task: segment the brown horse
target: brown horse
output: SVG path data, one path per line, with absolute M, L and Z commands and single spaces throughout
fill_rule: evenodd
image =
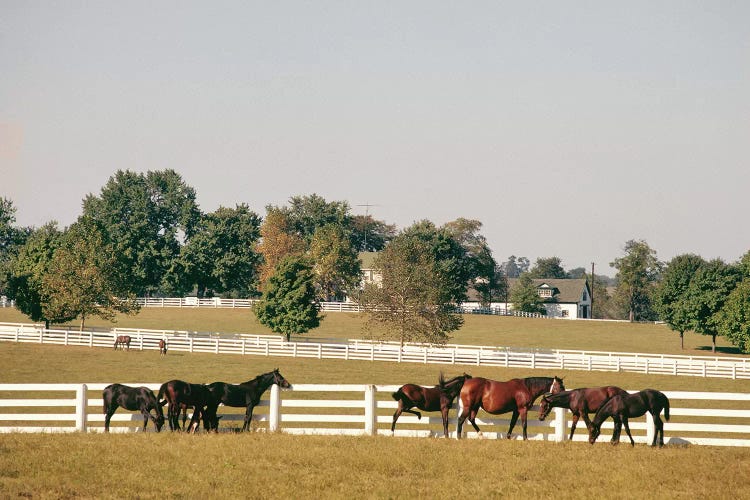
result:
M 160 355 L 164 357 L 167 353 L 167 343 L 166 339 L 160 339 L 159 343 L 159 347 Z
M 181 430 L 178 421 L 180 410 L 189 407 L 193 407 L 194 411 L 188 428 L 188 432 L 195 432 L 199 425 L 202 417 L 204 421 L 204 426 L 207 430 L 209 426 L 205 408 L 213 403 L 213 398 L 207 386 L 203 384 L 193 384 L 185 382 L 181 380 L 172 380 L 161 385 L 158 394 L 158 400 L 160 405 L 169 404 L 168 415 L 168 419 L 170 430 Z
M 164 423 L 164 418 L 162 410 L 162 406 L 158 404 L 156 397 L 151 390 L 145 387 L 132 387 L 120 384 L 112 384 L 105 387 L 103 391 L 103 411 L 105 415 L 105 432 L 109 432 L 110 422 L 113 415 L 119 406 L 130 411 L 140 411 L 144 418 L 143 431 L 145 432 L 149 418 L 153 420 L 157 432 L 160 431 Z M 152 409 L 156 416 L 151 414 Z
M 539 420 L 542 422 L 554 407 L 568 408 L 572 413 L 573 417 L 569 439 L 572 440 L 579 419 L 582 418 L 589 432 L 591 428 L 591 422 L 588 416 L 589 413 L 595 413 L 601 406 L 604 403 L 612 397 L 619 394 L 627 394 L 627 392 L 620 388 L 615 386 L 606 386 L 595 388 L 580 388 L 568 391 L 563 391 L 556 394 L 545 394 L 540 401 Z
M 393 418 L 391 432 L 395 430 L 396 421 L 403 412 L 411 413 L 421 419 L 421 413 L 410 408 L 416 407 L 422 411 L 441 411 L 445 438 L 448 437 L 448 412 L 465 381 L 472 377 L 466 373 L 446 381 L 441 372 L 438 385 L 432 388 L 425 387 L 414 384 L 405 384 L 392 394 L 393 399 L 399 403 Z
M 129 350 L 130 343 L 131 341 L 131 337 L 126 335 L 121 335 L 116 338 L 114 345 L 114 349 L 116 350 L 119 345 L 123 350 L 127 346 L 127 350 Z
M 523 431 L 523 439 L 527 440 L 527 413 L 538 396 L 546 392 L 555 393 L 565 390 L 563 380 L 556 377 L 532 377 L 521 379 L 512 379 L 506 382 L 500 382 L 478 377 L 466 380 L 460 392 L 460 396 L 463 409 L 458 419 L 457 438 L 461 437 L 463 423 L 468 418 L 474 429 L 481 435 L 481 431 L 476 424 L 475 419 L 480 408 L 491 414 L 495 415 L 513 411 L 507 436 L 510 440 L 512 431 L 520 415 Z
M 617 395 L 613 397 L 601 406 L 591 423 L 591 429 L 589 435 L 589 442 L 593 445 L 600 433 L 602 423 L 611 416 L 615 422 L 615 430 L 612 440 L 612 444 L 619 443 L 621 428 L 623 424 L 633 447 L 634 443 L 628 424 L 628 419 L 643 416 L 647 411 L 651 414 L 654 421 L 655 431 L 651 446 L 655 446 L 658 438 L 659 447 L 663 446 L 663 423 L 659 415 L 663 409 L 667 422 L 670 418 L 669 413 L 670 406 L 668 398 L 658 390 L 648 389 L 633 394 Z

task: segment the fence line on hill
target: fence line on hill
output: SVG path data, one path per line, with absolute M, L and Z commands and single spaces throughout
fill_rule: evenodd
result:
M 413 343 L 381 342 L 354 339 L 346 341 L 286 341 L 283 337 L 274 335 L 227 334 L 118 328 L 104 331 L 89 329 L 84 331 L 55 329 L 44 329 L 41 325 L 8 323 L 0 323 L 0 341 L 41 343 L 61 345 L 80 345 L 92 347 L 113 347 L 117 335 L 128 335 L 132 337 L 131 348 L 141 350 L 158 350 L 160 339 L 166 339 L 170 350 L 187 352 L 329 359 L 384 361 L 410 363 L 484 366 L 515 368 L 632 372 L 648 374 L 750 379 L 750 358 L 697 356 L 546 349 L 529 349 L 451 344 L 440 346 Z
M 392 413 L 397 404 L 389 396 L 398 386 L 388 385 L 294 384 L 290 391 L 280 391 L 278 385 L 273 385 L 253 416 L 254 426 L 264 430 L 305 435 L 391 435 Z M 15 432 L 103 432 L 104 415 L 102 409 L 101 392 L 108 383 L 83 384 L 0 384 L 0 433 Z M 750 394 L 669 391 L 664 393 L 671 399 L 670 421 L 665 423 L 665 443 L 670 444 L 683 444 L 750 447 Z M 543 423 L 530 414 L 528 421 L 530 439 L 561 442 L 567 440 L 571 424 L 567 410 L 555 408 L 553 418 Z M 439 412 L 424 415 L 422 419 L 401 415 L 394 435 L 412 437 L 443 436 Z M 119 409 L 112 418 L 111 432 L 133 432 L 141 429 L 144 420 L 140 413 Z M 510 420 L 497 418 L 482 412 L 477 420 L 483 431 L 482 438 L 502 439 L 507 431 Z M 650 444 L 653 438 L 653 421 L 647 413 L 645 418 L 630 420 L 630 426 L 636 442 Z M 242 424 L 243 411 L 221 407 L 221 431 L 233 431 Z M 456 402 L 450 417 L 451 436 L 456 438 L 455 427 L 460 405 Z M 131 386 L 145 386 L 157 392 L 160 383 L 127 383 Z M 588 438 L 582 425 L 573 440 L 582 441 Z M 612 432 L 613 426 L 611 420 L 603 426 L 604 433 Z M 467 424 L 466 437 L 478 437 Z M 520 439 L 520 422 L 514 431 L 514 439 Z M 339 394 L 347 394 L 346 399 L 332 399 Z M 610 436 L 602 435 L 598 440 L 605 443 Z M 725 409 L 726 404 L 740 408 Z M 8 397 L 17 394 L 22 397 Z

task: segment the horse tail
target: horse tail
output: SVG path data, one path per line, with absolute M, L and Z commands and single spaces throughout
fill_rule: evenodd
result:
M 670 417 L 669 413 L 670 409 L 669 399 L 665 396 L 664 397 L 664 412 L 665 418 L 668 422 L 670 418 Z
M 402 388 L 399 388 L 397 391 L 392 393 L 391 395 L 394 400 L 398 401 L 402 399 L 404 395 L 402 391 Z
M 162 403 L 162 400 L 167 390 L 167 384 L 169 383 L 165 383 L 160 386 L 157 397 L 157 402 L 160 406 L 164 406 L 165 403 Z

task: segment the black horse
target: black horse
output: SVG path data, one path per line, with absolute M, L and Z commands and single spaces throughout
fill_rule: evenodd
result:
M 658 438 L 659 447 L 663 446 L 663 423 L 659 415 L 663 409 L 667 422 L 670 418 L 669 413 L 670 406 L 668 398 L 661 392 L 651 389 L 647 389 L 636 393 L 627 395 L 616 395 L 601 406 L 591 423 L 591 428 L 588 441 L 593 445 L 600 433 L 602 423 L 611 416 L 615 423 L 615 429 L 613 437 L 613 444 L 619 443 L 621 428 L 623 424 L 633 447 L 634 443 L 628 424 L 628 419 L 642 416 L 648 411 L 654 419 L 655 432 L 651 446 L 655 446 Z
M 103 411 L 105 415 L 105 432 L 109 432 L 109 427 L 111 418 L 119 406 L 130 411 L 139 411 L 143 414 L 144 420 L 143 429 L 145 432 L 149 417 L 153 420 L 158 433 L 161 429 L 165 420 L 163 415 L 162 408 L 153 392 L 149 389 L 145 387 L 132 387 L 120 384 L 110 384 L 103 391 Z M 155 417 L 151 412 L 153 409 Z
M 274 369 L 273 371 L 259 375 L 255 379 L 236 385 L 223 382 L 214 382 L 207 386 L 211 396 L 211 402 L 207 407 L 206 412 L 210 428 L 214 430 L 218 429 L 218 419 L 216 412 L 219 404 L 232 407 L 242 407 L 246 408 L 242 432 L 248 429 L 254 407 L 259 404 L 261 396 L 271 385 L 276 384 L 285 389 L 293 386 L 281 375 L 278 369 Z
M 391 432 L 395 430 L 396 421 L 403 412 L 411 413 L 421 419 L 421 413 L 411 408 L 415 407 L 423 411 L 441 411 L 445 438 L 448 437 L 448 412 L 465 381 L 472 376 L 465 373 L 446 381 L 441 372 L 437 386 L 431 388 L 413 384 L 405 384 L 392 394 L 393 399 L 399 403 L 393 417 Z
M 539 420 L 542 422 L 554 407 L 568 408 L 572 412 L 573 416 L 569 440 L 572 440 L 579 419 L 582 417 L 586 426 L 590 432 L 591 422 L 588 416 L 589 413 L 594 413 L 607 401 L 612 397 L 619 394 L 627 394 L 626 391 L 616 386 L 603 386 L 605 387 L 587 388 L 581 388 L 563 391 L 556 394 L 545 394 L 540 401 Z
M 205 384 L 194 384 L 185 382 L 181 380 L 172 380 L 163 384 L 160 388 L 158 395 L 158 401 L 161 406 L 169 403 L 168 416 L 170 430 L 181 430 L 178 421 L 180 410 L 189 407 L 195 408 L 190 423 L 187 430 L 194 433 L 198 428 L 201 419 L 204 419 L 204 428 L 209 429 L 209 422 L 206 417 L 206 407 L 213 404 L 212 395 Z

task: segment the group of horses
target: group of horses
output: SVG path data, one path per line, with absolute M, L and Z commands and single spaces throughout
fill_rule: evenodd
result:
M 126 349 L 129 351 L 130 344 L 132 340 L 130 336 L 126 335 L 120 335 L 116 337 L 114 344 L 114 349 L 117 351 L 118 347 L 124 350 Z M 167 339 L 159 339 L 159 349 L 161 357 L 167 354 Z
M 395 431 L 396 421 L 403 412 L 413 413 L 421 420 L 421 413 L 412 409 L 441 412 L 444 435 L 448 438 L 448 412 L 457 396 L 462 401 L 457 426 L 457 438 L 461 439 L 463 425 L 467 418 L 477 433 L 481 436 L 481 431 L 474 420 L 480 408 L 493 415 L 512 412 L 507 438 L 511 438 L 513 430 L 520 416 L 524 441 L 527 439 L 527 415 L 537 398 L 541 397 L 539 418 L 542 422 L 554 407 L 567 408 L 572 412 L 573 418 L 569 440 L 572 440 L 578 420 L 582 417 L 589 432 L 589 442 L 593 445 L 600 434 L 602 424 L 609 418 L 613 419 L 615 427 L 611 442 L 615 444 L 619 443 L 621 430 L 624 426 L 632 445 L 634 445 L 628 422 L 628 418 L 637 418 L 648 412 L 652 415 L 656 432 L 651 445 L 663 446 L 663 423 L 660 416 L 663 409 L 665 417 L 669 421 L 669 399 L 662 393 L 651 388 L 631 394 L 616 386 L 611 386 L 566 390 L 562 379 L 558 377 L 533 377 L 512 379 L 504 382 L 463 374 L 446 381 L 441 373 L 437 386 L 425 387 L 414 384 L 405 384 L 391 395 L 398 404 L 393 416 L 391 432 Z M 588 416 L 592 413 L 596 414 L 592 421 Z
M 109 432 L 111 418 L 119 407 L 132 411 L 139 411 L 144 417 L 143 429 L 145 432 L 149 419 L 153 420 L 157 433 L 161 430 L 165 421 L 162 407 L 168 405 L 168 419 L 170 431 L 182 430 L 179 424 L 179 414 L 183 414 L 183 428 L 185 425 L 187 408 L 194 409 L 187 431 L 195 432 L 203 421 L 204 429 L 208 431 L 218 431 L 218 422 L 220 418 L 216 413 L 220 404 L 232 407 L 242 407 L 246 408 L 242 431 L 248 430 L 253 410 L 259 403 L 262 395 L 272 384 L 278 384 L 282 389 L 291 388 L 291 384 L 282 376 L 277 368 L 240 384 L 231 384 L 224 382 L 214 382 L 210 384 L 196 384 L 174 379 L 162 384 L 157 395 L 145 387 L 133 387 L 121 384 L 109 384 L 103 391 L 103 411 L 105 415 L 105 432 Z

